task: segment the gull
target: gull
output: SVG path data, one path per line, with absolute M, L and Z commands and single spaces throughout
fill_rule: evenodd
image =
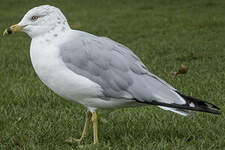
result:
M 85 124 L 80 139 L 69 138 L 73 141 L 81 141 L 85 136 L 87 132 L 89 121 L 92 120 L 93 124 L 93 130 L 94 144 L 98 143 L 98 120 L 96 111 L 101 109 L 110 110 L 121 108 L 137 106 L 152 105 L 186 116 L 190 113 L 190 110 L 205 112 L 216 114 L 220 114 L 219 108 L 212 104 L 199 99 L 184 95 L 166 82 L 150 72 L 138 57 L 127 47 L 106 37 L 101 37 L 85 32 L 71 29 L 63 13 L 56 7 L 48 5 L 41 5 L 28 11 L 19 23 L 11 26 L 4 31 L 3 35 L 21 31 L 29 35 L 32 39 L 30 46 L 30 55 L 32 64 L 35 71 L 40 79 L 44 84 L 58 95 L 67 100 L 70 100 L 83 105 L 87 108 Z

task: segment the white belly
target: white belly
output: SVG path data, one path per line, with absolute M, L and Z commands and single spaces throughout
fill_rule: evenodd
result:
M 97 97 L 99 96 L 103 96 L 102 92 L 102 88 L 96 83 L 92 81 L 85 77 L 79 75 L 73 72 L 66 67 L 59 56 L 59 49 L 50 45 L 43 46 L 42 44 L 37 44 L 32 42 L 30 52 L 31 60 L 35 71 L 43 83 L 57 94 L 66 99 L 71 100 L 84 105 L 89 108 L 94 109 L 99 109 L 97 108 L 104 109 L 126 107 L 136 105 L 135 101 L 121 100 L 112 99 L 110 100 L 104 100 Z

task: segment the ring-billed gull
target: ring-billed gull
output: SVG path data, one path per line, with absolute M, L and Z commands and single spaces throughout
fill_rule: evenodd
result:
M 94 143 L 98 143 L 97 122 L 97 118 L 96 109 L 113 109 L 134 106 L 140 106 L 149 104 L 158 106 L 163 109 L 171 111 L 185 116 L 189 114 L 189 110 L 193 110 L 217 114 L 220 114 L 219 108 L 212 104 L 195 98 L 183 95 L 166 82 L 150 72 L 137 56 L 127 47 L 108 38 L 104 37 L 100 37 L 84 32 L 76 30 L 72 30 L 68 24 L 66 19 L 61 11 L 55 7 L 47 5 L 44 5 L 34 8 L 27 12 L 19 23 L 10 27 L 4 31 L 3 35 L 15 32 L 22 31 L 28 34 L 32 39 L 30 49 L 30 53 L 32 64 L 37 74 L 43 83 L 57 94 L 64 98 L 84 105 L 87 109 L 85 125 L 80 139 L 76 141 L 81 141 L 86 134 L 90 118 L 93 122 L 93 127 Z

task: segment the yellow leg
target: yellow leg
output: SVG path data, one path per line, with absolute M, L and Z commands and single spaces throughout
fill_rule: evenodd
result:
M 93 129 L 94 143 L 94 144 L 98 143 L 98 124 L 97 113 L 95 112 L 93 112 L 92 115 Z
M 70 138 L 66 140 L 66 142 L 73 143 L 74 142 L 78 142 L 82 141 L 82 140 L 86 135 L 88 129 L 89 123 L 90 118 L 91 120 L 91 113 L 89 110 L 86 114 L 86 118 L 85 123 L 81 137 L 78 139 L 77 139 L 70 137 Z

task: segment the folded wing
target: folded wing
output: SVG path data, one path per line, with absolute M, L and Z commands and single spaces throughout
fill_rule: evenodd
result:
M 161 108 L 185 115 L 189 113 L 183 109 L 203 111 L 204 109 L 195 108 L 197 103 L 189 102 L 193 100 L 180 94 L 177 90 L 163 80 L 152 74 L 136 55 L 127 47 L 112 40 L 108 38 L 102 37 L 98 37 L 84 32 L 78 31 L 74 31 L 71 35 L 73 40 L 63 44 L 60 47 L 60 55 L 63 61 L 68 68 L 74 72 L 81 75 L 86 77 L 95 82 L 101 86 L 103 90 L 103 96 L 105 97 L 123 99 L 132 99 L 142 103 L 146 103 L 159 106 L 163 106 Z M 218 107 L 211 107 L 207 109 L 213 109 Z M 204 111 L 212 113 L 215 111 Z M 213 105 L 209 104 L 211 106 Z

